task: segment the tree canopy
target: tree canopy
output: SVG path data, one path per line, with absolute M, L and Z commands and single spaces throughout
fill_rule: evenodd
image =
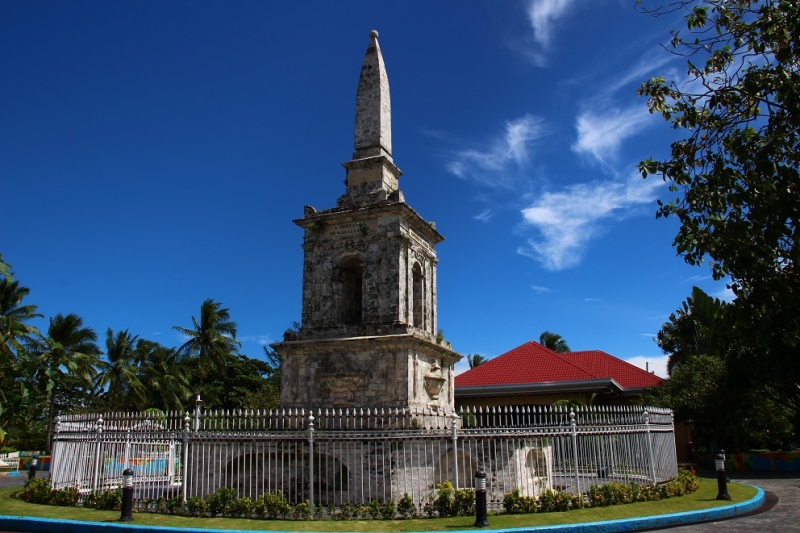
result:
M 267 348 L 262 359 L 254 359 L 238 352 L 239 344 L 235 339 L 236 327 L 228 309 L 210 299 L 201 304 L 200 318 L 193 318 L 194 329 L 175 328 L 189 333 L 189 340 L 179 349 L 141 338 L 128 330 L 106 330 L 103 355 L 94 329 L 85 325 L 82 318 L 75 314 L 58 314 L 50 319 L 44 335 L 31 325 L 31 320 L 39 317 L 36 306 L 27 302 L 30 290 L 13 277 L 11 267 L 0 257 L 0 445 L 26 449 L 46 449 L 55 416 L 58 412 L 95 411 L 183 410 L 191 408 L 193 392 L 198 390 L 209 407 L 231 409 L 253 408 L 268 409 L 277 407 L 280 400 L 280 358 Z
M 686 32 L 672 31 L 671 52 L 687 58 L 687 79 L 654 78 L 643 84 L 638 94 L 647 96 L 649 111 L 661 114 L 675 129 L 686 133 L 686 137 L 671 144 L 671 156 L 665 160 L 647 159 L 639 164 L 643 176 L 658 175 L 668 183 L 672 197 L 659 204 L 657 217 L 676 217 L 681 224 L 673 244 L 688 264 L 709 265 L 714 279 L 726 280 L 736 297 L 726 315 L 727 336 L 736 340 L 727 361 L 741 372 L 748 370 L 765 395 L 800 412 L 800 277 L 797 238 L 800 227 L 800 142 L 800 7 L 796 1 L 762 0 L 695 0 L 673 2 L 651 10 L 641 1 L 641 9 L 655 15 L 685 9 Z
M 548 331 L 543 331 L 539 338 L 540 345 L 541 344 L 549 349 L 558 353 L 566 353 L 571 351 L 565 339 L 559 334 Z
M 488 360 L 485 357 L 479 354 L 468 354 L 466 356 L 470 369 L 474 368 L 482 364 Z

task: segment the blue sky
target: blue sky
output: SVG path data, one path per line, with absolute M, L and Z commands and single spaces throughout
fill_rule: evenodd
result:
M 370 30 L 378 29 L 392 92 L 394 161 L 404 173 L 400 183 L 407 202 L 447 238 L 438 248 L 439 325 L 456 351 L 494 357 L 549 330 L 562 334 L 574 350 L 599 349 L 663 373 L 663 356 L 652 337 L 697 284 L 714 296 L 726 296 L 725 284 L 712 281 L 709 269 L 687 266 L 670 245 L 678 226 L 674 220 L 655 219 L 656 199 L 670 196 L 659 178 L 641 179 L 635 164 L 646 157 L 665 157 L 678 134 L 658 116 L 651 116 L 635 89 L 650 76 L 684 79 L 684 62 L 660 48 L 681 19 L 637 14 L 633 0 L 557 0 L 441 2 L 117 2 L 93 1 L 0 1 L 0 198 L 3 226 L 0 250 L 45 316 L 75 312 L 103 338 L 106 328 L 123 329 L 170 346 L 183 343 L 172 325 L 188 326 L 207 297 L 229 306 L 246 354 L 256 356 L 301 315 L 302 233 L 291 221 L 302 216 L 304 204 L 328 209 L 344 191 L 342 163 L 352 156 L 355 92 Z

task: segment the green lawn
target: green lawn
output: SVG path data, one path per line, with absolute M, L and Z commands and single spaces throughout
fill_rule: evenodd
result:
M 257 520 L 214 518 L 196 518 L 146 513 L 134 513 L 134 524 L 217 529 L 350 532 L 354 531 L 391 532 L 416 531 L 434 531 L 458 529 L 471 529 L 474 523 L 474 517 L 385 521 L 381 520 L 325 521 Z M 566 512 L 522 515 L 494 515 L 490 512 L 489 520 L 491 528 L 505 528 L 552 525 L 617 519 L 705 509 L 721 506 L 729 502 L 716 501 L 717 487 L 715 479 L 702 478 L 700 489 L 693 494 L 654 502 L 647 502 L 601 508 L 585 509 Z M 120 515 L 119 511 L 102 511 L 89 509 L 29 504 L 11 497 L 18 489 L 0 490 L 0 515 L 9 515 L 103 522 L 117 521 Z M 732 483 L 728 486 L 733 503 L 749 500 L 756 494 L 756 488 Z

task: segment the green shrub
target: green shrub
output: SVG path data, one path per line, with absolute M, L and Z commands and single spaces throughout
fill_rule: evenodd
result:
M 436 514 L 435 499 L 433 495 L 429 494 L 426 500 L 423 505 L 423 511 L 427 516 L 429 518 L 433 518 Z
M 63 489 L 52 491 L 51 501 L 54 505 L 61 506 L 76 506 L 80 498 L 80 492 L 74 487 L 67 487 Z
M 403 496 L 398 503 L 397 510 L 403 519 L 412 518 L 416 517 L 417 510 L 412 498 L 408 495 L 409 494 L 405 492 Z
M 181 497 L 171 497 L 166 499 L 166 505 L 165 505 L 167 513 L 172 514 L 178 514 L 182 510 L 183 506 L 183 502 Z
M 264 493 L 258 498 L 254 506 L 256 515 L 262 518 L 275 519 L 284 518 L 292 513 L 292 506 L 284 499 L 282 491 L 273 493 Z
M 370 518 L 374 520 L 379 518 L 381 516 L 382 508 L 381 504 L 376 500 L 372 500 L 367 507 L 367 512 Z
M 345 501 L 340 505 L 338 517 L 341 520 L 351 520 L 354 516 L 354 509 L 349 502 Z M 356 517 L 359 512 L 358 507 L 355 510 Z
M 294 518 L 300 520 L 308 520 L 311 514 L 310 503 L 309 499 L 304 501 L 304 502 L 296 504 L 294 507 L 293 514 Z
M 459 489 L 454 492 L 453 499 L 453 509 L 457 515 L 465 516 L 474 515 L 475 513 L 475 492 L 471 489 Z
M 555 509 L 556 501 L 556 497 L 555 492 L 548 488 L 542 492 L 538 500 L 539 511 L 544 512 L 551 512 Z
M 188 497 L 186 505 L 188 514 L 195 517 L 205 516 L 208 511 L 208 503 L 204 499 L 197 497 Z
M 90 496 L 94 496 L 94 503 L 93 507 L 100 510 L 117 510 L 121 509 L 122 498 L 122 494 L 121 490 L 107 490 L 105 491 L 91 494 Z
M 165 496 L 159 496 L 154 502 L 156 511 L 157 513 L 166 514 L 167 510 L 167 505 Z
M 231 500 L 228 505 L 228 510 L 226 516 L 231 517 L 242 517 L 249 518 L 252 514 L 254 505 L 249 497 L 244 497 Z
M 385 520 L 393 520 L 397 513 L 397 508 L 395 503 L 393 499 L 389 499 L 383 506 L 381 509 L 381 517 Z
M 42 504 L 50 504 L 52 499 L 52 492 L 48 480 L 43 478 L 35 478 L 27 481 L 22 491 L 18 493 L 18 498 L 29 503 Z
M 208 511 L 212 518 L 218 516 L 216 515 L 228 516 L 230 503 L 236 499 L 237 491 L 234 489 L 226 487 L 219 487 L 213 495 L 206 494 L 206 500 L 208 503 Z
M 524 513 L 535 513 L 538 509 L 537 500 L 533 498 L 521 495 L 519 489 L 514 489 L 505 495 L 503 499 L 503 506 L 507 513 L 511 514 Z
M 555 495 L 553 507 L 554 511 L 561 512 L 565 512 L 569 510 L 573 499 L 572 493 L 558 491 L 553 494 Z
M 434 506 L 439 516 L 442 517 L 456 516 L 458 512 L 454 499 L 455 490 L 449 480 L 437 485 L 437 494 L 434 502 Z

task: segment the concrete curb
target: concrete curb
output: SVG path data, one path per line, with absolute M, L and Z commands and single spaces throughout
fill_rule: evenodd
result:
M 758 492 L 755 497 L 747 501 L 712 509 L 598 522 L 592 522 L 551 526 L 480 530 L 484 533 L 512 533 L 541 532 L 574 533 L 605 533 L 628 532 L 645 529 L 669 527 L 732 517 L 757 510 L 765 501 L 765 494 L 762 488 L 756 487 Z M 11 516 L 0 516 L 0 530 L 36 533 L 219 533 L 238 533 L 242 530 L 191 528 L 181 528 L 154 526 L 143 526 L 113 522 L 91 522 Z M 474 533 L 476 529 L 450 532 L 452 533 Z M 266 533 L 282 533 L 275 530 Z

